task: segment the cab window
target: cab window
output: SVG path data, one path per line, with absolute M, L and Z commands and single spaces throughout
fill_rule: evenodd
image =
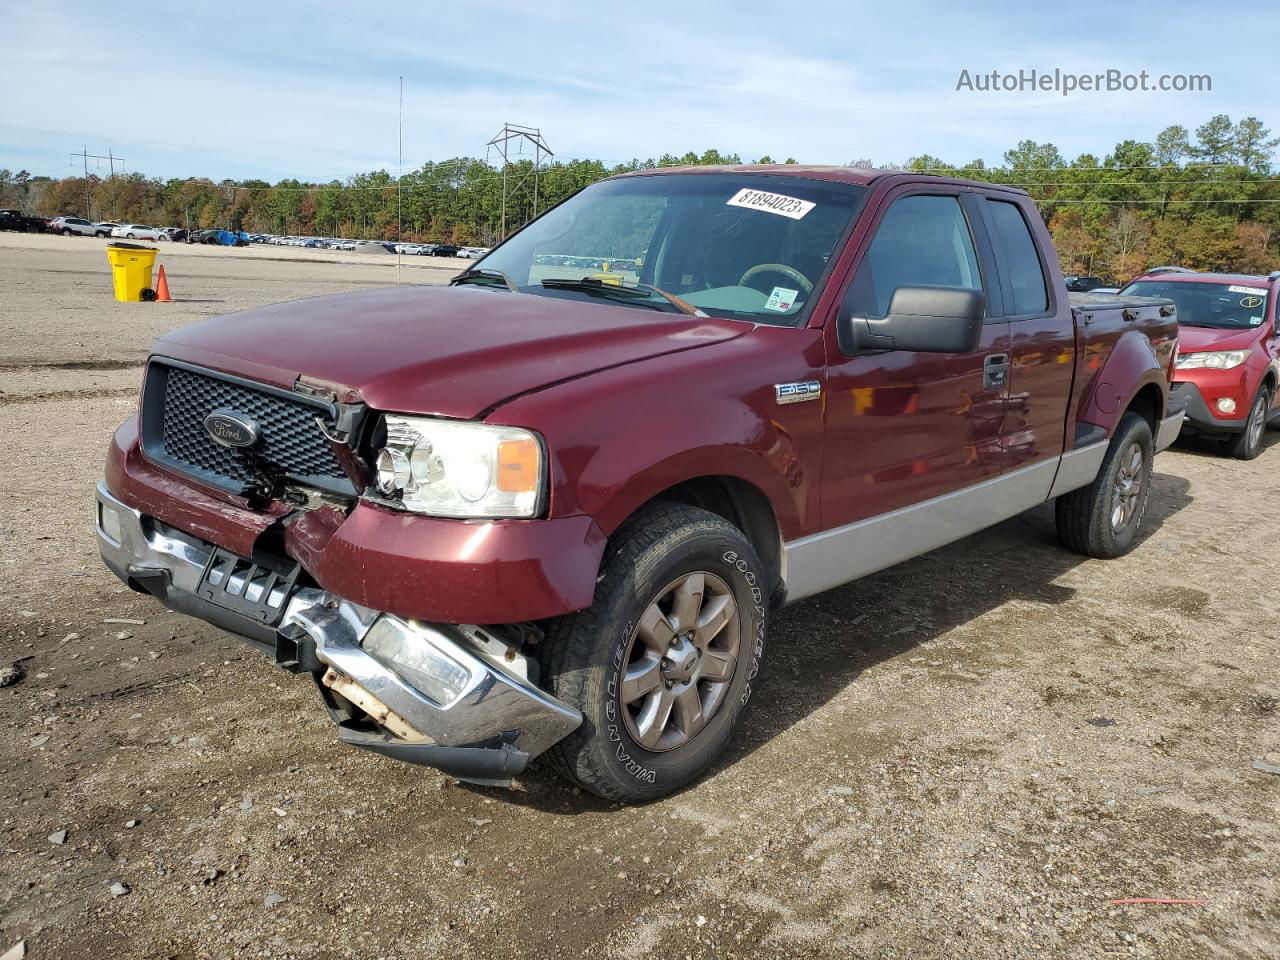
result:
M 896 200 L 881 221 L 871 245 L 863 257 L 845 302 L 855 316 L 886 317 L 894 292 L 903 286 L 941 286 L 983 289 L 972 234 L 958 199 L 954 196 L 912 195 Z

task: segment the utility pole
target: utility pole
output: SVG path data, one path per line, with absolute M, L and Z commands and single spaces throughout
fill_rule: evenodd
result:
M 73 158 L 78 157 L 82 158 L 84 174 L 86 197 L 85 219 L 92 220 L 91 211 L 90 195 L 87 166 L 87 160 L 92 158 L 97 160 L 108 159 L 110 166 L 112 180 L 114 176 L 114 162 L 118 161 L 122 163 L 122 174 L 124 167 L 124 158 L 115 158 L 111 150 L 107 156 L 87 154 L 87 145 L 82 147 L 82 151 L 78 154 L 73 152 L 69 155 Z
M 496 148 L 503 160 L 502 179 L 502 205 L 500 242 L 507 237 L 507 204 L 509 192 L 508 183 L 509 152 L 511 143 L 515 142 L 519 151 L 522 152 L 525 140 L 532 144 L 535 156 L 532 170 L 533 184 L 533 217 L 538 216 L 538 189 L 541 158 L 544 152 L 547 156 L 554 156 L 538 128 L 514 124 L 507 122 L 498 134 L 488 142 L 487 148 Z M 509 188 L 512 194 L 531 174 L 526 172 Z
M 399 79 L 399 109 L 398 132 L 399 142 L 398 167 L 396 185 L 397 215 L 396 248 L 396 280 L 397 286 L 401 281 L 401 252 L 403 245 L 402 218 L 402 193 L 403 163 L 403 75 Z

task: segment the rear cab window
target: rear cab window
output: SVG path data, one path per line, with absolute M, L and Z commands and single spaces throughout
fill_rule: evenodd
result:
M 1008 313 L 1012 316 L 1028 316 L 1045 313 L 1049 307 L 1048 288 L 1038 249 L 1021 209 L 1016 203 L 987 197 L 985 206 L 994 230 L 993 242 L 1001 252 L 1011 289 L 1012 301 Z

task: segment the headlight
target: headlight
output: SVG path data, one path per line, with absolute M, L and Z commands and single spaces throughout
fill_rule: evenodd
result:
M 535 516 L 541 505 L 545 472 L 541 442 L 535 434 L 519 428 L 388 414 L 385 418 L 387 440 L 376 461 L 376 487 L 384 497 L 397 497 L 406 509 L 436 516 L 462 518 L 496 517 L 517 518 Z
M 1249 351 L 1226 351 L 1224 352 L 1200 352 L 1179 355 L 1176 365 L 1178 369 L 1231 369 L 1244 363 L 1249 356 Z

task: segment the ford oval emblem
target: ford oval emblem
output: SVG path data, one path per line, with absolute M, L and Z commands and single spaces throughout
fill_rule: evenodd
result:
M 258 443 L 261 434 L 259 425 L 248 416 L 227 408 L 220 408 L 209 413 L 203 420 L 205 431 L 214 442 L 229 448 L 241 449 L 251 447 Z

